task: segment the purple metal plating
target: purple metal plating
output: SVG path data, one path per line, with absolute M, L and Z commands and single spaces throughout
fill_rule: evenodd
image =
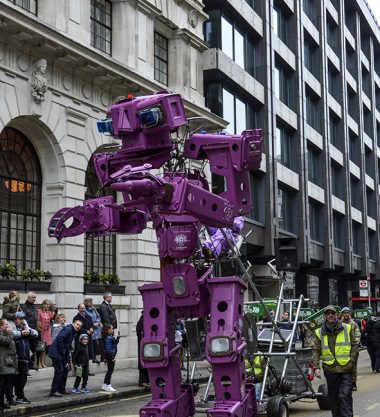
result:
M 110 196 L 85 201 L 82 206 L 60 209 L 49 222 L 48 234 L 60 242 L 62 238 L 76 236 L 84 233 L 88 236 L 99 236 L 115 233 L 133 234 L 142 232 L 151 220 L 156 231 L 161 268 L 162 282 L 140 286 L 144 307 L 144 336 L 141 343 L 141 364 L 148 369 L 153 399 L 140 410 L 140 417 L 192 417 L 195 412 L 192 386 L 181 383 L 179 345 L 175 343 L 175 319 L 211 316 L 206 353 L 213 369 L 216 403 L 208 412 L 209 417 L 255 417 L 257 413 L 254 386 L 245 383 L 244 355 L 246 344 L 242 337 L 242 309 L 245 286 L 238 277 L 214 278 L 212 267 L 203 256 L 198 235 L 202 225 L 210 227 L 210 241 L 203 244 L 217 256 L 228 249 L 219 230 L 211 228 L 226 228 L 228 234 L 235 242 L 244 223 L 240 216 L 251 211 L 251 199 L 248 171 L 259 167 L 262 153 L 262 130 L 246 130 L 239 136 L 201 134 L 188 137 L 183 153 L 170 135 L 187 122 L 182 101 L 179 95 L 164 92 L 148 96 L 121 100 L 109 109 L 106 120 L 98 122 L 101 132 L 108 132 L 121 141 L 121 148 L 115 152 L 94 155 L 93 160 L 100 184 L 122 193 L 123 201 L 117 204 Z M 227 190 L 218 195 L 210 193 L 207 179 L 201 171 L 187 169 L 185 161 L 189 159 L 209 159 L 211 172 L 224 176 Z M 163 167 L 163 175 L 155 175 L 151 169 Z M 181 167 L 173 170 L 173 166 Z

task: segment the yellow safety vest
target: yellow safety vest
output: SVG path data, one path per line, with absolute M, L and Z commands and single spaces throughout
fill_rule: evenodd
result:
M 343 323 L 343 330 L 338 333 L 336 337 L 335 346 L 335 356 L 331 353 L 328 343 L 328 336 L 324 335 L 321 339 L 321 329 L 317 329 L 315 333 L 317 337 L 321 340 L 321 358 L 322 362 L 328 365 L 332 365 L 336 360 L 339 364 L 343 366 L 347 364 L 350 360 L 351 344 L 351 338 L 350 334 L 351 330 L 351 325 Z
M 253 362 L 253 368 L 251 362 L 248 361 L 250 360 L 245 359 L 245 368 L 247 373 L 253 373 L 256 379 L 257 378 L 261 378 L 263 374 L 261 363 L 262 357 L 260 356 L 255 356 Z

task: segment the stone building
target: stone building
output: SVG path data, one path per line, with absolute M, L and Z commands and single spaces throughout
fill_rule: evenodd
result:
M 83 236 L 67 239 L 59 244 L 47 236 L 47 226 L 52 214 L 60 208 L 78 205 L 85 199 L 97 195 L 97 184 L 89 162 L 92 154 L 111 142 L 110 138 L 97 132 L 97 120 L 104 117 L 106 109 L 117 97 L 129 94 L 141 95 L 166 89 L 180 93 L 183 97 L 188 116 L 204 116 L 209 126 L 225 126 L 223 120 L 205 108 L 203 90 L 202 53 L 207 47 L 203 40 L 202 26 L 207 16 L 200 1 L 98 0 L 1 0 L 0 7 L 0 265 L 9 262 L 17 266 L 19 271 L 26 269 L 51 271 L 52 277 L 51 293 L 38 293 L 38 303 L 44 298 L 54 298 L 58 306 L 71 318 L 84 297 L 93 297 L 96 305 L 102 301 L 101 295 L 84 294 L 84 273 L 94 270 L 104 273 L 117 273 L 126 287 L 125 295 L 115 296 L 113 303 L 117 311 L 122 336 L 121 357 L 136 357 L 135 324 L 140 314 L 141 303 L 137 287 L 145 282 L 159 280 L 159 261 L 153 231 L 147 228 L 141 236 L 117 236 L 86 240 Z

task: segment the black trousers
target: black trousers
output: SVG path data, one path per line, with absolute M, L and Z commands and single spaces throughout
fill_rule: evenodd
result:
M 353 417 L 353 410 L 352 387 L 352 373 L 325 373 L 326 380 L 327 380 L 329 401 L 331 407 L 332 417 Z
M 378 370 L 380 370 L 380 346 L 378 346 L 372 343 L 371 343 L 367 345 L 367 350 L 370 357 L 371 365 L 371 367 L 373 371 Z
M 28 363 L 26 362 L 19 361 L 18 364 L 18 374 L 14 376 L 14 386 L 15 394 L 17 398 L 24 398 L 24 388 L 26 384 L 27 380 L 28 367 Z
M 105 375 L 104 382 L 106 385 L 110 385 L 111 383 L 111 379 L 114 369 L 115 365 L 115 361 L 112 360 L 107 358 L 107 371 Z
M 4 398 L 7 386 L 9 385 L 14 375 L 6 374 L 8 375 L 0 375 L 0 406 L 5 404 Z
M 54 375 L 51 387 L 51 393 L 57 392 L 61 393 L 65 391 L 67 379 L 68 372 L 68 368 L 66 366 L 66 361 L 62 359 L 54 358 L 52 358 L 52 361 L 54 369 Z
M 76 376 L 76 378 L 74 384 L 74 388 L 78 388 L 80 384 L 80 383 L 82 379 L 82 388 L 88 387 L 87 386 L 88 379 L 89 373 L 89 363 L 85 364 L 77 364 L 80 365 L 82 368 L 82 377 Z

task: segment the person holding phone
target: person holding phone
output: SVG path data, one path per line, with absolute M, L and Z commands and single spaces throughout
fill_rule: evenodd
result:
M 113 392 L 117 390 L 111 386 L 111 378 L 114 370 L 116 357 L 117 353 L 117 346 L 119 342 L 120 338 L 120 332 L 118 332 L 118 335 L 115 339 L 114 334 L 114 330 L 113 326 L 109 324 L 103 327 L 104 350 L 107 366 L 107 371 L 105 375 L 104 382 L 101 389 L 107 392 Z

